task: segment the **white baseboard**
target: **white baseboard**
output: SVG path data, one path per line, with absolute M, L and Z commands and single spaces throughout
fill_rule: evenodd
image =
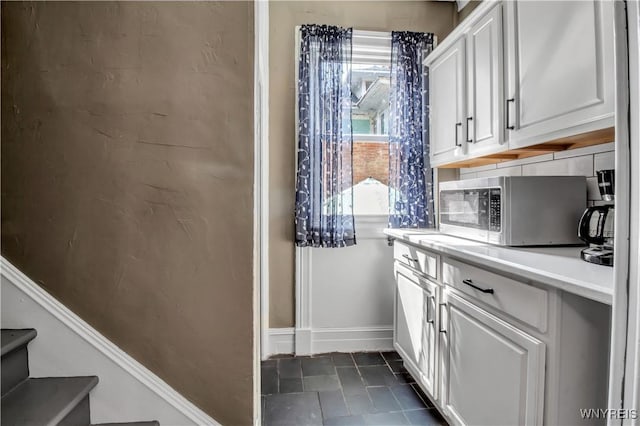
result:
M 98 332 L 41 288 L 5 259 L 0 257 L 2 318 L 1 322 L 2 328 L 35 328 L 39 334 L 29 345 L 29 364 L 31 377 L 94 375 L 99 376 L 99 383 L 91 393 L 91 423 L 156 420 L 165 425 L 180 426 L 185 425 L 218 425 L 220 424 L 185 398 L 161 379 Z
M 393 350 L 393 327 L 382 327 L 380 328 L 343 328 L 321 329 L 313 329 L 311 333 L 311 347 L 312 353 L 341 352 L 372 351 L 384 351 Z
M 291 354 L 295 352 L 294 343 L 294 328 L 272 328 L 268 330 L 268 345 L 267 350 L 268 356 L 280 354 Z
M 305 328 L 299 327 L 295 329 L 295 354 L 304 356 L 313 354 L 312 347 L 312 334 L 310 328 Z
M 278 328 L 269 329 L 269 355 L 293 353 L 300 355 L 308 355 L 331 352 L 383 351 L 393 350 L 393 327 L 380 327 L 378 328 L 344 328 L 310 329 Z

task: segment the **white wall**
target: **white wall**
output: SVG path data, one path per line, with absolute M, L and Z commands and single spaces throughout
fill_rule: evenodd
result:
M 299 277 L 298 290 L 297 323 L 295 333 L 295 352 L 300 355 L 339 351 L 392 350 L 393 304 L 393 251 L 382 231 L 388 225 L 386 216 L 356 216 L 356 232 L 357 244 L 353 247 L 330 249 L 301 249 L 298 270 Z M 294 345 L 283 337 L 283 330 L 274 330 L 272 336 L 272 351 L 278 351 Z
M 355 246 L 337 249 L 312 249 L 311 324 L 312 328 L 392 327 L 393 321 L 393 249 L 388 244 L 385 235 L 373 237 L 359 237 Z
M 582 175 L 587 177 L 588 195 L 589 206 L 602 201 L 598 189 L 595 171 L 605 169 L 615 169 L 614 142 L 610 143 L 549 154 L 485 166 L 459 169 L 460 179 L 466 179 L 478 177 L 509 176 L 554 175 Z

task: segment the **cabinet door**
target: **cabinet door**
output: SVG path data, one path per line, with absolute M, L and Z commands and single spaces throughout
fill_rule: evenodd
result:
M 448 49 L 435 58 L 428 57 L 426 63 L 429 69 L 429 114 L 430 132 L 429 137 L 431 162 L 433 166 L 452 161 L 457 154 L 462 154 L 462 148 L 456 150 L 457 146 L 462 146 L 465 134 L 464 108 L 465 82 L 464 76 L 465 64 L 465 39 L 461 38 Z
M 517 148 L 575 134 L 614 126 L 613 2 L 585 0 L 581 1 L 539 1 L 505 2 L 507 34 L 508 76 L 508 86 L 505 103 L 507 121 L 505 125 L 514 129 L 508 131 L 509 148 Z
M 504 150 L 506 146 L 502 145 L 504 132 L 502 122 L 503 75 L 502 22 L 502 4 L 497 4 L 494 8 L 471 27 L 467 35 L 466 49 L 467 55 L 467 132 L 466 136 L 467 150 L 470 155 L 486 154 Z
M 432 398 L 437 399 L 437 347 L 437 333 L 436 326 L 437 322 L 438 286 L 430 281 L 405 267 L 396 264 L 396 285 L 394 331 L 394 346 L 403 359 L 408 368 L 414 375 L 419 375 L 415 379 L 420 381 Z
M 458 296 L 455 292 L 445 287 L 444 298 L 441 337 L 442 379 L 441 404 L 452 422 L 456 424 L 481 425 L 542 425 L 545 363 L 545 344 Z

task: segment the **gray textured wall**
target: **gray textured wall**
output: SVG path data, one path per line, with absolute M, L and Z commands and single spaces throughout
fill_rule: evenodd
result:
M 223 424 L 250 424 L 252 417 L 252 328 L 253 3 L 247 2 L 71 2 L 13 3 L 2 3 L 2 209 L 2 255 L 109 338 Z

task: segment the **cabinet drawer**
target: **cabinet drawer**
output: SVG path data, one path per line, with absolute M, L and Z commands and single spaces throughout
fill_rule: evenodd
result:
M 425 251 L 403 243 L 396 240 L 394 243 L 394 256 L 395 260 L 420 272 L 437 281 L 439 277 L 437 272 L 438 266 L 439 256 L 435 254 Z
M 547 330 L 548 297 L 547 291 L 517 281 L 452 259 L 443 259 L 442 270 L 443 282 L 448 285 L 476 299 L 544 332 Z

